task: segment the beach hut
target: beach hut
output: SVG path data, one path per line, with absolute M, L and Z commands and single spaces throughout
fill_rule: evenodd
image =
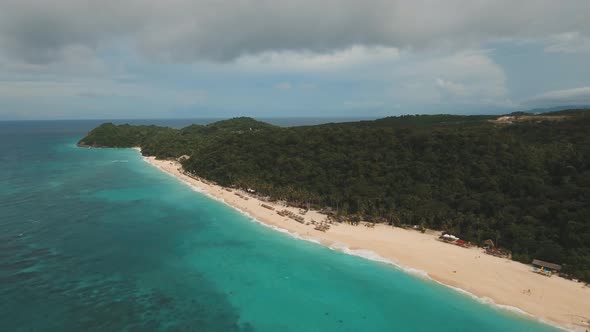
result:
M 274 207 L 264 204 L 261 204 L 262 207 L 267 209 L 275 211 L 273 210 L 275 210 Z
M 323 208 L 319 211 L 319 212 L 323 214 L 330 215 L 335 215 L 336 213 L 337 212 L 330 207 L 325 207 Z
M 454 242 L 458 240 L 459 240 L 459 238 L 451 234 L 445 233 L 438 238 L 446 242 Z
M 532 263 L 533 267 L 539 269 L 544 270 L 548 270 L 552 272 L 558 272 L 562 269 L 561 265 L 556 264 L 536 259 L 534 259 Z

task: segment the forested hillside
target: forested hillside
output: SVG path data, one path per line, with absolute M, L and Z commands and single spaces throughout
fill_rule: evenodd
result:
M 431 228 L 450 231 L 479 245 L 487 239 L 498 240 L 500 246 L 512 250 L 514 259 L 528 263 L 535 258 L 563 264 L 566 272 L 590 282 L 590 111 L 577 110 L 540 115 L 519 115 L 499 122 L 488 116 L 454 116 L 450 115 L 393 117 L 373 121 L 286 128 L 277 127 L 247 118 L 238 118 L 204 126 L 194 125 L 179 130 L 155 127 L 103 124 L 80 141 L 82 145 L 106 147 L 141 146 L 144 154 L 165 158 L 188 155 L 192 157 L 183 163 L 186 169 L 220 184 L 254 188 L 260 193 L 298 205 L 310 205 L 317 208 L 330 207 L 349 220 L 368 219 L 394 224 L 419 224 Z

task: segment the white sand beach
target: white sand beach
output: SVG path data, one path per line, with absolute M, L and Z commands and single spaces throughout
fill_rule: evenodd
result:
M 464 290 L 482 299 L 490 300 L 499 305 L 517 308 L 544 321 L 577 331 L 590 331 L 590 287 L 556 276 L 548 277 L 533 273 L 530 266 L 513 261 L 488 255 L 480 248 L 464 248 L 436 240 L 440 233 L 431 231 L 425 233 L 377 224 L 374 228 L 344 224 L 331 225 L 330 229 L 326 231 L 315 230 L 315 225 L 305 223 L 325 220 L 326 216 L 316 211 L 309 211 L 303 215 L 299 214 L 299 209 L 262 201 L 241 190 L 230 189 L 184 175 L 181 171 L 180 164 L 174 161 L 157 160 L 153 157 L 145 157 L 146 161 L 165 172 L 250 215 L 262 223 L 278 227 L 333 248 L 347 248 L 351 250 L 366 250 L 398 265 L 427 273 L 430 278 L 443 284 Z M 303 218 L 304 224 L 276 213 L 281 210 L 288 210 Z

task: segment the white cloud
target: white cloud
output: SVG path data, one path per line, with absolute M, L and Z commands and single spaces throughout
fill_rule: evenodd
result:
M 549 91 L 535 96 L 525 101 L 525 104 L 545 106 L 574 105 L 590 105 L 590 87 L 581 87 L 577 88 L 560 90 Z
M 11 99 L 18 100 L 34 99 L 38 98 L 49 99 L 72 98 L 88 98 L 92 99 L 103 98 L 109 99 L 124 98 L 130 98 L 140 100 L 162 100 L 172 106 L 180 106 L 184 107 L 199 104 L 205 101 L 208 97 L 207 91 L 201 90 L 165 90 L 145 85 L 131 84 L 123 84 L 106 80 L 83 80 L 74 82 L 62 81 L 0 81 L 0 98 L 7 100 Z
M 290 90 L 292 87 L 291 83 L 287 82 L 282 82 L 275 85 L 275 88 L 281 90 Z
M 590 53 L 590 37 L 584 36 L 577 32 L 566 32 L 568 33 L 557 34 L 552 36 L 548 38 L 548 44 L 545 48 L 545 52 L 554 53 L 575 53 L 579 52 Z
M 523 0 L 519 1 L 499 0 L 419 0 L 321 0 L 276 1 L 256 0 L 245 1 L 223 0 L 113 0 L 91 1 L 67 0 L 42 1 L 24 0 L 3 0 L 0 16 L 0 46 L 5 55 L 35 63 L 51 62 L 62 56 L 62 49 L 77 45 L 93 50 L 124 40 L 151 59 L 173 62 L 193 62 L 201 60 L 228 61 L 244 56 L 277 52 L 308 52 L 316 54 L 330 54 L 355 46 L 421 49 L 443 45 L 451 45 L 457 48 L 476 47 L 487 41 L 499 38 L 543 38 L 549 35 L 577 31 L 583 36 L 590 36 L 590 25 L 586 22 L 590 12 L 590 0 L 557 1 L 553 0 Z
M 448 55 L 443 55 L 400 63 L 399 67 L 393 75 L 399 83 L 394 83 L 391 92 L 394 99 L 404 103 L 433 104 L 450 103 L 487 104 L 506 99 L 507 92 L 506 83 L 506 75 L 503 69 L 491 59 L 488 53 L 484 51 L 466 51 Z
M 440 89 L 453 95 L 460 96 L 464 96 L 469 95 L 474 92 L 473 91 L 469 89 L 464 85 L 460 83 L 456 83 L 448 80 L 440 79 L 442 78 L 437 78 L 436 80 L 436 84 Z
M 0 98 L 14 98 L 18 99 L 31 98 L 60 97 L 75 97 L 84 92 L 84 87 L 77 83 L 55 82 L 16 81 L 18 82 L 0 82 Z
M 383 101 L 375 100 L 348 100 L 343 102 L 343 106 L 348 109 L 360 109 L 364 110 L 375 109 L 379 109 L 385 107 L 386 105 Z
M 509 48 L 524 40 L 534 44 L 535 53 L 541 45 L 548 52 L 590 52 L 590 1 L 586 0 L 474 0 L 304 0 L 282 1 L 252 0 L 243 1 L 227 0 L 60 0 L 46 1 L 24 0 L 0 0 L 0 98 L 13 100 L 55 97 L 133 99 L 126 104 L 131 108 L 142 99 L 158 100 L 175 105 L 209 104 L 215 106 L 242 94 L 244 78 L 262 83 L 262 88 L 304 92 L 315 97 L 308 102 L 346 108 L 367 108 L 418 105 L 436 109 L 436 105 L 492 105 L 500 107 L 515 107 L 512 99 L 522 99 L 508 93 L 505 70 L 494 60 L 493 52 L 480 50 L 491 45 L 490 41 L 507 40 L 500 48 Z M 582 98 L 586 95 L 574 89 L 553 92 L 533 97 L 533 101 Z M 582 73 L 574 79 L 551 80 L 562 86 L 587 86 Z M 189 85 L 211 90 L 212 96 L 224 96 L 212 102 L 206 91 L 175 91 Z M 244 103 L 245 107 L 269 102 L 264 97 L 253 95 Z M 161 72 L 168 70 L 182 72 L 181 77 L 164 77 Z M 294 93 L 275 93 L 276 98 L 296 97 Z M 542 85 L 531 81 L 530 92 Z M 503 57 L 507 69 L 516 72 L 510 63 Z M 563 65 L 557 60 L 548 65 Z M 544 56 L 555 60 L 559 55 Z M 191 64 L 179 67 L 170 64 Z
M 5 78 L 9 76 L 15 76 L 26 77 L 33 79 L 45 78 L 49 76 L 98 76 L 108 74 L 112 74 L 118 68 L 113 68 L 108 66 L 105 61 L 97 56 L 94 51 L 82 45 L 71 45 L 59 50 L 59 56 L 53 62 L 45 63 L 40 63 L 28 62 L 21 58 L 2 57 L 0 52 L 0 73 Z
M 312 83 L 295 83 L 284 81 L 286 82 L 280 82 L 274 85 L 274 88 L 278 90 L 282 90 L 284 91 L 289 90 L 293 90 L 308 91 L 316 89 L 316 85 Z
M 338 70 L 347 67 L 359 66 L 365 64 L 371 64 L 380 63 L 397 60 L 400 56 L 399 50 L 395 48 L 383 47 L 368 47 L 359 45 L 355 45 L 345 49 L 338 50 L 328 53 L 317 53 L 309 51 L 280 51 L 266 52 L 254 55 L 247 55 L 239 57 L 235 63 L 237 67 L 242 69 L 259 71 L 263 70 L 296 71 L 311 71 Z

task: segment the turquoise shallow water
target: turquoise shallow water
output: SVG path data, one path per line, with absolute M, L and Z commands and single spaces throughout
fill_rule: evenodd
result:
M 478 302 L 449 288 L 405 273 L 391 266 L 336 252 L 312 243 L 301 241 L 258 224 L 236 211 L 199 193 L 150 166 L 134 150 L 92 150 L 76 148 L 74 144 L 93 124 L 84 122 L 49 122 L 27 123 L 7 122 L 0 125 L 0 331 L 397 331 L 556 331 L 551 327 Z

